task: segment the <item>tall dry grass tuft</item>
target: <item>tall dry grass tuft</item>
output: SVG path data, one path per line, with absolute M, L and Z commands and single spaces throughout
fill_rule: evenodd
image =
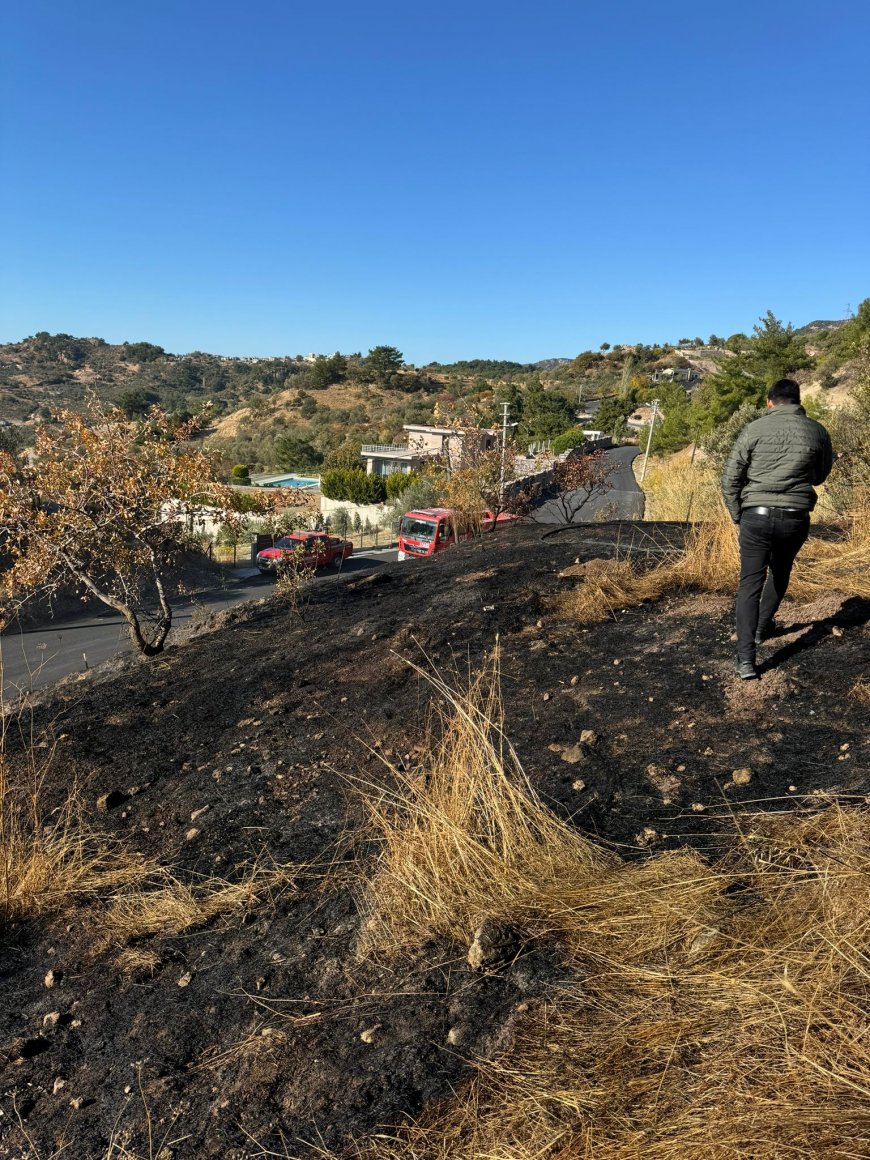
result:
M 699 458 L 693 461 L 680 455 L 650 467 L 643 485 L 646 503 L 645 518 L 649 520 L 685 522 L 715 517 L 719 498 L 719 483 L 709 461 Z
M 42 747 L 29 730 L 26 718 L 0 712 L 0 930 L 5 923 L 39 916 L 62 909 L 87 897 L 106 895 L 142 882 L 154 869 L 143 858 L 102 837 L 87 826 L 75 786 L 70 786 L 62 803 L 51 811 L 46 805 L 46 780 L 55 756 L 52 746 Z M 15 775 L 11 774 L 6 742 L 13 727 L 24 733 L 23 760 L 17 763 Z
M 649 953 L 650 915 L 655 919 L 654 945 L 668 945 L 687 937 L 684 914 L 711 922 L 704 900 L 711 878 L 706 868 L 691 854 L 676 854 L 651 863 L 626 865 L 564 824 L 538 800 L 504 732 L 495 656 L 492 668 L 481 673 L 464 694 L 457 694 L 438 678 L 430 678 L 441 695 L 440 737 L 425 768 L 414 775 L 392 770 L 398 789 L 369 798 L 368 808 L 383 841 L 382 858 L 367 893 L 368 911 L 361 948 L 364 953 L 392 953 L 409 946 L 421 946 L 434 936 L 467 945 L 482 917 L 493 917 L 519 926 L 531 936 L 557 938 L 571 955 L 594 960 L 618 952 L 634 960 Z
M 385 844 L 380 869 L 370 888 L 369 949 L 397 952 L 435 935 L 464 944 L 477 917 L 496 913 L 536 937 L 559 941 L 577 979 L 539 1008 L 531 1007 L 506 1054 L 493 1062 L 481 1061 L 465 1090 L 415 1125 L 357 1148 L 367 1160 L 712 1160 L 855 1159 L 870 1152 L 870 810 L 832 805 L 818 812 L 740 818 L 731 853 L 712 866 L 691 854 L 663 854 L 641 864 L 619 862 L 564 826 L 535 798 L 505 737 L 492 678 L 487 675 L 461 696 L 446 690 L 445 733 L 428 768 L 372 807 Z

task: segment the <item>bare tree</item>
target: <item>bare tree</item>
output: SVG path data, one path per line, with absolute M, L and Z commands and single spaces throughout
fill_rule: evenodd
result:
M 552 487 L 548 497 L 550 501 L 550 510 L 554 510 L 560 518 L 560 526 L 570 526 L 578 521 L 582 511 L 592 499 L 606 494 L 612 487 L 609 477 L 618 465 L 601 450 L 586 454 L 575 454 L 554 463 Z

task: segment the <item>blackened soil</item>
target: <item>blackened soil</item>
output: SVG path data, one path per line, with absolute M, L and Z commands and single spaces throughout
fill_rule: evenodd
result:
M 357 960 L 358 892 L 378 853 L 348 776 L 383 782 L 387 775 L 377 753 L 409 765 L 421 758 L 431 690 L 404 658 L 462 677 L 500 641 L 507 730 L 532 780 L 547 803 L 576 826 L 634 858 L 686 842 L 711 853 L 724 839 L 733 810 L 793 807 L 827 794 L 867 795 L 867 710 L 851 691 L 867 673 L 867 603 L 835 597 L 782 611 L 792 631 L 765 646 L 763 680 L 742 686 L 732 675 L 731 609 L 727 600 L 707 597 L 673 599 L 616 613 L 609 622 L 584 627 L 555 616 L 550 597 L 583 581 L 559 573 L 631 539 L 627 525 L 592 525 L 542 541 L 540 529 L 527 528 L 452 550 L 432 562 L 398 564 L 317 584 L 303 621 L 270 600 L 225 614 L 219 628 L 164 656 L 64 689 L 35 710 L 36 731 L 58 739 L 49 793 L 57 803 L 76 780 L 95 826 L 193 882 L 216 874 L 233 881 L 252 863 L 303 865 L 293 885 L 248 909 L 175 938 L 136 943 L 156 956 L 155 968 L 126 977 L 115 965 L 119 947 L 94 953 L 94 913 L 84 902 L 71 914 L 0 929 L 0 1156 L 102 1158 L 124 1143 L 133 1154 L 189 1159 L 316 1155 L 316 1148 L 340 1148 L 447 1095 L 468 1073 L 468 1057 L 496 1052 L 508 1042 L 516 1013 L 559 978 L 559 963 L 546 947 L 527 947 L 509 967 L 481 976 L 470 973 L 460 947 L 437 947 L 391 968 Z M 748 785 L 732 785 L 732 770 L 751 769 Z M 110 809 L 97 812 L 96 800 L 108 792 Z

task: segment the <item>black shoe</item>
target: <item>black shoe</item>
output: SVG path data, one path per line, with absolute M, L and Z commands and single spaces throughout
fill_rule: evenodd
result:
M 755 645 L 761 645 L 765 640 L 769 639 L 777 634 L 778 630 L 777 626 L 773 622 L 763 626 L 759 625 L 755 634 Z
M 735 665 L 735 671 L 738 677 L 742 680 L 751 680 L 758 679 L 759 674 L 756 665 L 754 661 L 737 659 Z

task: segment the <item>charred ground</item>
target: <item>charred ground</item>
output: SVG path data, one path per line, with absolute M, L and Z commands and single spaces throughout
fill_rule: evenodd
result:
M 712 853 L 744 807 L 786 809 L 809 794 L 867 794 L 866 707 L 851 693 L 866 674 L 868 603 L 839 597 L 783 610 L 792 631 L 765 647 L 763 680 L 746 686 L 732 678 L 731 604 L 712 596 L 668 599 L 624 611 L 597 625 L 569 623 L 554 614 L 549 597 L 578 583 L 576 563 L 624 548 L 634 531 L 625 524 L 589 526 L 545 539 L 532 527 L 461 547 L 425 564 L 400 564 L 316 584 L 302 620 L 272 599 L 235 610 L 209 631 L 151 663 L 133 662 L 58 689 L 33 710 L 36 735 L 58 741 L 48 795 L 58 805 L 75 781 L 96 828 L 192 881 L 239 876 L 250 865 L 293 864 L 291 880 L 257 905 L 174 938 L 151 940 L 154 967 L 131 975 L 116 968 L 117 945 L 96 953 L 90 906 L 0 932 L 0 1154 L 18 1157 L 137 1155 L 183 1158 L 315 1155 L 414 1114 L 464 1081 L 470 1056 L 495 1053 L 509 1039 L 517 1008 L 552 986 L 563 970 L 552 947 L 526 945 L 500 972 L 473 974 L 461 948 L 438 946 L 399 966 L 358 960 L 361 893 L 378 853 L 362 801 L 361 781 L 381 786 L 391 779 L 382 755 L 402 769 L 424 761 L 431 689 L 409 661 L 460 681 L 499 644 L 508 734 L 541 798 L 585 832 L 633 857 L 687 843 Z M 748 785 L 731 783 L 736 768 L 751 770 Z

